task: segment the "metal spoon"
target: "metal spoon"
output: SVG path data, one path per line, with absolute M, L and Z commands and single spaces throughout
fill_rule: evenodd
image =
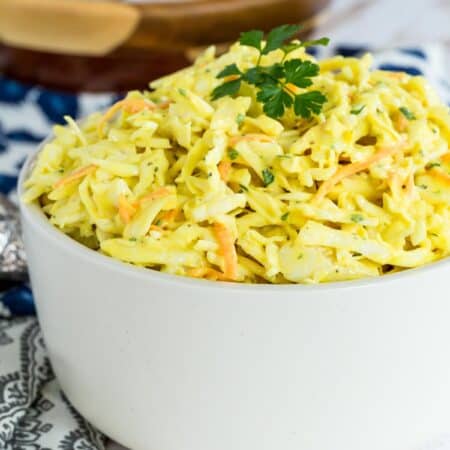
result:
M 21 234 L 21 230 L 18 207 L 14 204 L 4 195 L 0 193 L 0 279 L 19 280 L 25 280 L 28 278 L 27 269 L 27 265 L 24 247 Z

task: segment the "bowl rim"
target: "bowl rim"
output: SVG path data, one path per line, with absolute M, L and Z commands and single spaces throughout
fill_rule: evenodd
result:
M 429 273 L 447 269 L 450 276 L 450 256 L 428 264 L 414 268 L 408 268 L 402 271 L 376 277 L 368 277 L 351 280 L 338 281 L 313 284 L 279 284 L 263 283 L 257 284 L 221 281 L 214 281 L 167 273 L 153 269 L 134 265 L 103 254 L 87 247 L 67 235 L 51 224 L 40 207 L 35 203 L 28 204 L 22 201 L 23 185 L 34 165 L 37 156 L 43 148 L 54 136 L 52 131 L 27 157 L 20 171 L 17 184 L 17 188 L 21 218 L 22 223 L 28 221 L 33 227 L 37 227 L 47 238 L 56 242 L 64 252 L 72 253 L 78 258 L 86 260 L 95 265 L 102 265 L 111 270 L 131 277 L 146 278 L 149 283 L 154 282 L 176 284 L 192 288 L 204 288 L 223 289 L 246 292 L 294 293 L 303 294 L 333 291 L 345 292 L 353 289 L 374 288 L 382 284 L 406 281 L 413 276 L 423 276 Z

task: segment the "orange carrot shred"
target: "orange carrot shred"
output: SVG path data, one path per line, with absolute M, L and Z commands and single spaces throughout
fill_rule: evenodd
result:
M 161 220 L 166 223 L 170 223 L 174 221 L 179 212 L 179 209 L 177 208 L 171 210 L 166 212 L 162 215 Z
M 161 187 L 150 193 L 140 198 L 139 202 L 140 204 L 144 202 L 162 198 L 170 194 L 170 190 L 165 187 Z
M 227 182 L 229 178 L 232 166 L 232 165 L 230 161 L 221 161 L 218 166 L 218 170 L 222 180 L 225 182 Z
M 396 129 L 400 132 L 405 132 L 408 126 L 408 121 L 404 115 L 400 113 L 401 114 L 397 114 L 397 115 L 394 122 Z
M 447 184 L 445 185 L 450 186 L 450 176 L 441 170 L 439 170 L 435 168 L 434 168 L 429 171 L 429 174 L 434 178 L 442 183 Z
M 351 176 L 367 169 L 375 163 L 389 156 L 393 155 L 403 149 L 403 145 L 397 145 L 395 146 L 383 148 L 365 160 L 366 161 L 357 162 L 344 166 L 337 170 L 333 176 L 324 182 L 322 184 L 316 194 L 314 200 L 316 202 L 322 200 L 331 191 L 333 187 L 347 177 Z
M 173 101 L 169 100 L 167 100 L 162 102 L 161 102 L 157 104 L 156 105 L 157 108 L 162 109 L 168 109 L 171 103 L 172 105 Z
M 230 145 L 233 146 L 242 141 L 250 141 L 269 142 L 274 142 L 273 138 L 269 136 L 263 134 L 253 133 L 252 133 L 244 135 L 231 137 L 229 140 Z
M 236 80 L 240 78 L 240 75 L 236 74 L 235 74 L 227 76 L 222 80 L 225 82 L 230 82 Z
M 217 239 L 219 243 L 219 248 L 220 252 L 224 259 L 224 274 L 228 279 L 233 280 L 237 279 L 238 266 L 238 262 L 236 250 L 234 243 L 234 240 L 230 231 L 224 224 L 220 223 L 214 223 L 214 231 Z
M 97 128 L 99 136 L 102 137 L 105 124 L 121 109 L 133 114 L 145 109 L 154 109 L 157 107 L 154 103 L 144 99 L 135 99 L 129 98 L 117 102 L 107 110 L 98 124 L 98 128 Z
M 204 267 L 202 268 L 196 268 L 190 269 L 186 271 L 187 275 L 197 278 L 204 278 L 215 281 L 217 280 L 224 281 L 229 281 L 229 280 L 225 275 L 220 272 L 216 270 L 211 268 Z
M 159 226 L 155 225 L 151 225 L 149 229 L 151 231 L 165 232 L 164 231 L 164 229 Z
M 132 216 L 136 213 L 136 208 L 133 204 L 128 201 L 126 197 L 122 194 L 119 196 L 118 205 L 118 209 L 119 215 L 122 221 L 126 224 L 128 224 L 131 220 Z
M 58 180 L 54 185 L 55 188 L 65 185 L 71 182 L 79 179 L 89 174 L 94 172 L 96 170 L 97 166 L 93 165 L 89 165 L 84 167 L 83 167 L 74 171 L 70 174 Z
M 301 92 L 301 89 L 292 83 L 287 83 L 286 86 L 286 88 L 295 94 L 299 94 L 297 93 Z
M 441 157 L 441 160 L 446 163 L 450 163 L 450 152 L 449 152 L 445 154 Z

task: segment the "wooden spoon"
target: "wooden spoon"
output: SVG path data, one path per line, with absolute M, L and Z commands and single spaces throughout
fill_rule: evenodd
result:
M 126 41 L 134 31 L 140 19 L 140 12 L 138 8 L 128 4 L 117 2 L 81 0 L 0 0 L 0 39 L 6 44 L 17 47 L 50 52 L 83 55 L 105 55 Z

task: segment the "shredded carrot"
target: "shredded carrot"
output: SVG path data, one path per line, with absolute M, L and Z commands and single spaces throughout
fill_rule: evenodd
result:
M 269 136 L 262 134 L 254 133 L 252 134 L 248 134 L 240 136 L 234 136 L 229 139 L 229 142 L 231 146 L 233 146 L 242 141 L 250 141 L 269 142 L 273 142 L 273 138 Z
M 375 163 L 402 150 L 404 146 L 400 144 L 395 146 L 382 148 L 376 153 L 371 156 L 364 161 L 349 164 L 338 169 L 334 175 L 323 183 L 322 184 L 316 194 L 314 200 L 316 202 L 321 200 L 331 191 L 334 186 L 347 177 L 351 176 L 367 169 Z
M 216 270 L 211 268 L 204 267 L 202 268 L 196 268 L 190 269 L 186 271 L 187 275 L 197 278 L 204 278 L 215 281 L 219 280 L 222 281 L 229 281 L 229 280 L 225 275 L 220 272 Z
M 445 154 L 441 157 L 441 159 L 442 161 L 446 163 L 450 163 L 450 152 Z
M 119 196 L 118 205 L 118 209 L 119 215 L 122 221 L 126 224 L 128 224 L 131 220 L 132 216 L 136 213 L 136 206 L 129 202 L 126 197 L 122 194 Z
M 222 80 L 225 82 L 230 82 L 236 80 L 240 78 L 240 75 L 236 74 L 235 74 L 227 76 Z
M 70 174 L 58 180 L 54 185 L 55 188 L 65 185 L 71 182 L 81 178 L 89 174 L 94 172 L 96 170 L 97 166 L 93 165 L 89 165 L 84 167 L 83 167 L 74 171 Z
M 401 114 L 397 114 L 397 115 L 394 122 L 395 128 L 398 130 L 396 131 L 402 132 L 406 131 L 406 130 L 408 126 L 408 121 L 404 115 L 400 113 Z
M 156 225 L 151 225 L 149 229 L 151 231 L 165 232 L 164 231 L 164 229 Z
M 218 170 L 221 177 L 223 181 L 227 182 L 229 178 L 232 166 L 231 162 L 229 161 L 221 161 L 218 166 Z
M 221 253 L 224 259 L 224 274 L 228 279 L 233 280 L 237 280 L 238 262 L 236 250 L 234 243 L 234 240 L 230 231 L 226 226 L 221 223 L 214 223 L 214 231 L 219 244 L 220 253 Z
M 434 168 L 429 171 L 429 174 L 438 181 L 447 185 L 448 186 L 450 186 L 450 176 L 441 170 L 439 170 L 435 168 Z
M 287 89 L 295 94 L 299 94 L 297 93 L 301 92 L 301 89 L 292 83 L 288 83 L 285 85 Z
M 177 216 L 179 212 L 179 209 L 177 208 L 171 210 L 166 212 L 162 215 L 161 220 L 166 223 L 170 223 L 174 221 Z
M 170 100 L 167 100 L 156 104 L 155 106 L 159 109 L 168 109 L 168 107 L 174 102 Z
M 147 201 L 149 201 L 157 199 L 162 198 L 170 194 L 170 190 L 165 187 L 161 187 L 150 193 L 140 198 L 139 203 L 141 204 Z
M 154 109 L 157 107 L 154 103 L 144 99 L 137 99 L 129 98 L 117 102 L 107 110 L 98 124 L 98 128 L 97 128 L 99 136 L 102 137 L 105 124 L 121 109 L 133 114 L 145 109 Z

